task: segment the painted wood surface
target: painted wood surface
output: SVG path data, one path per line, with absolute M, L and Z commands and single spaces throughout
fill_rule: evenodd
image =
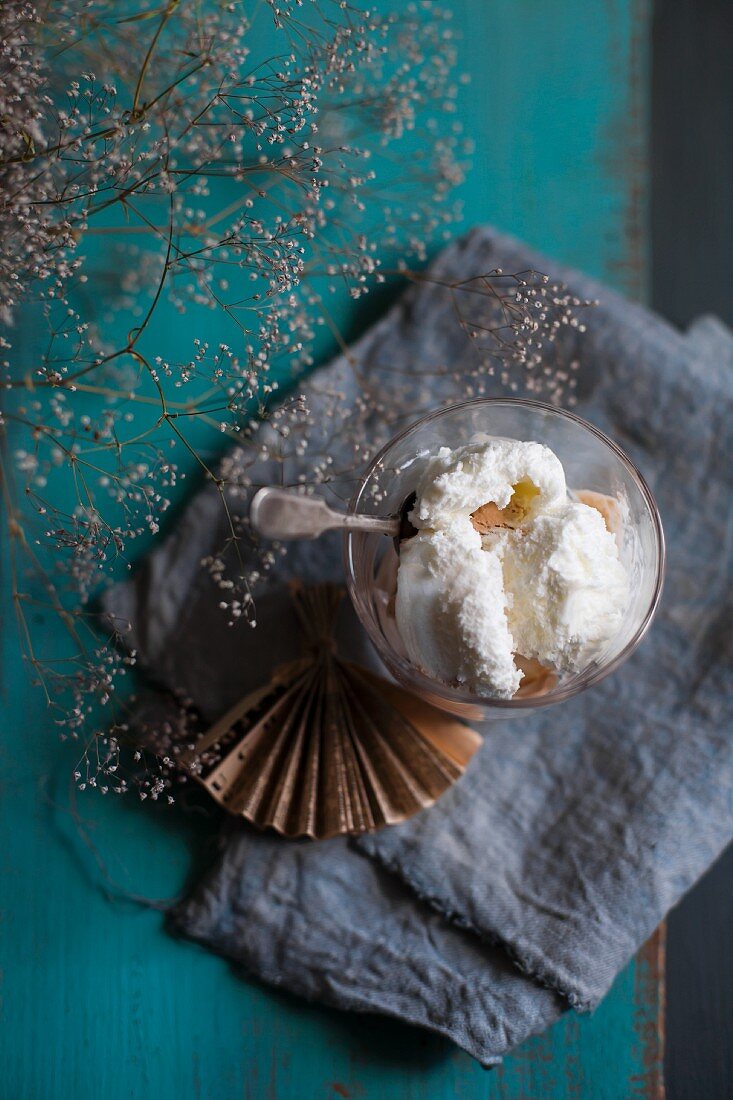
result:
M 121 1100 L 127 1098 L 320 1100 L 329 1097 L 377 1098 L 580 1097 L 607 1100 L 660 1096 L 662 940 L 657 936 L 620 976 L 605 1002 L 592 1017 L 568 1016 L 489 1073 L 445 1042 L 392 1022 L 332 1012 L 263 987 L 236 973 L 225 961 L 166 935 L 162 915 L 111 897 L 69 810 L 68 780 L 74 751 L 58 743 L 39 695 L 28 686 L 17 651 L 5 555 L 2 559 L 2 680 L 0 838 L 0 930 L 0 1099 L 5 1100 Z M 466 224 L 488 220 L 638 296 L 646 293 L 647 108 L 649 0 L 454 0 L 457 22 L 465 29 L 461 63 L 472 77 L 460 100 L 467 128 L 476 140 L 475 167 L 464 192 Z M 127 800 L 105 800 L 93 794 L 79 801 L 86 829 L 103 854 L 106 872 L 127 890 L 162 898 L 177 893 L 193 868 L 205 865 L 213 834 L 213 822 Z
M 660 0 L 654 5 L 651 154 L 651 303 L 658 311 L 683 327 L 701 313 L 714 313 L 733 326 L 733 298 L 730 259 L 733 242 L 733 205 L 730 200 L 733 177 L 733 7 L 728 0 Z M 669 917 L 667 1042 L 665 1070 L 669 1100 L 733 1097 L 733 845 Z

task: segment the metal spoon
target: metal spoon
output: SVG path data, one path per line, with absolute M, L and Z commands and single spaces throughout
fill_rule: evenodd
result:
M 250 521 L 257 534 L 269 539 L 280 540 L 316 538 L 328 530 L 341 528 L 382 533 L 394 538 L 397 545 L 402 538 L 410 537 L 417 532 L 407 517 L 415 502 L 415 493 L 410 494 L 403 504 L 398 514 L 388 517 L 379 517 L 362 514 L 349 514 L 336 511 L 328 506 L 323 499 L 276 487 L 263 487 L 254 495 L 250 508 Z

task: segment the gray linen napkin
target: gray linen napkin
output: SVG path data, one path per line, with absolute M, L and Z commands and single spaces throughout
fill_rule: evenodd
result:
M 669 561 L 664 601 L 649 638 L 623 668 L 583 696 L 531 718 L 492 724 L 466 776 L 434 806 L 407 823 L 355 841 L 287 842 L 236 824 L 225 833 L 219 862 L 174 914 L 178 927 L 272 983 L 343 1008 L 389 1013 L 446 1035 L 488 1065 L 528 1035 L 552 1022 L 566 1007 L 592 1008 L 607 991 L 615 975 L 733 836 L 733 640 L 731 636 L 733 336 L 715 319 L 702 319 L 685 336 L 647 310 L 487 229 L 478 229 L 440 254 L 431 270 L 454 280 L 491 270 L 539 269 L 566 283 L 578 297 L 601 300 L 583 319 L 586 331 L 564 327 L 553 352 L 559 367 L 581 360 L 579 412 L 617 439 L 642 470 L 659 502 L 668 540 Z M 281 584 L 258 595 L 258 630 L 228 629 L 200 560 L 223 542 L 223 522 L 217 492 L 209 486 L 192 501 L 176 530 L 128 582 L 106 593 L 107 613 L 132 624 L 128 639 L 157 683 L 189 694 L 207 718 L 214 718 L 293 652 L 295 631 Z M 454 376 L 471 369 L 473 352 L 458 329 L 454 307 L 439 286 L 416 286 L 350 350 L 388 402 L 392 386 L 413 387 L 416 400 L 430 390 L 436 404 L 450 399 Z M 313 580 L 340 576 L 338 539 L 296 546 L 275 570 L 278 580 L 294 573 Z M 341 356 L 305 385 L 317 413 L 337 397 L 346 408 L 355 396 L 350 368 Z M 347 607 L 341 631 L 353 658 L 376 662 Z M 266 482 L 276 470 L 257 461 L 254 448 L 238 457 L 255 482 Z M 453 378 L 433 372 L 448 361 L 455 366 Z M 298 459 L 292 460 L 287 477 L 297 478 Z M 374 413 L 374 438 L 385 429 Z

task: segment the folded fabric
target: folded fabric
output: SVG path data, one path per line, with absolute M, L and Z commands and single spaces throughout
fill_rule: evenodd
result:
M 495 269 L 546 271 L 580 298 L 600 299 L 578 328 L 563 326 L 552 353 L 558 370 L 580 360 L 578 411 L 618 441 L 647 478 L 660 506 L 668 542 L 667 582 L 661 609 L 648 638 L 622 669 L 575 700 L 531 717 L 488 725 L 483 746 L 460 782 L 433 807 L 406 823 L 354 841 L 288 842 L 235 823 L 225 831 L 220 860 L 173 916 L 179 928 L 273 983 L 344 1008 L 389 1013 L 446 1035 L 487 1065 L 569 1007 L 592 1008 L 607 991 L 618 971 L 733 836 L 733 650 L 730 578 L 733 561 L 733 336 L 715 319 L 704 319 L 683 335 L 647 310 L 483 227 L 445 250 L 431 268 L 442 281 L 457 281 Z M 282 583 L 258 593 L 257 630 L 228 628 L 211 581 L 199 564 L 226 540 L 218 491 L 210 485 L 195 497 L 175 531 L 129 581 L 106 593 L 107 613 L 131 624 L 128 640 L 157 684 L 186 693 L 209 719 L 217 716 L 294 652 L 296 633 Z M 337 393 L 345 408 L 357 398 L 350 362 L 367 372 L 386 407 L 395 386 L 430 389 L 437 405 L 450 399 L 456 376 L 473 368 L 473 350 L 461 330 L 450 295 L 432 282 L 416 285 L 348 353 L 314 374 L 304 387 L 316 412 Z M 297 545 L 274 567 L 275 578 L 339 579 L 339 538 Z M 344 608 L 341 641 L 353 658 L 378 667 L 352 612 Z M 257 441 L 235 457 L 253 483 L 266 483 L 275 471 L 257 459 Z M 292 458 L 287 480 L 308 469 L 307 459 Z M 247 511 L 247 493 L 233 496 L 232 506 Z M 385 427 L 374 412 L 375 439 Z

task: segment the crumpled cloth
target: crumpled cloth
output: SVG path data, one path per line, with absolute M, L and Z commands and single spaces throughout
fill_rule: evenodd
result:
M 601 301 L 583 314 L 584 331 L 564 325 L 553 352 L 558 367 L 581 360 L 578 411 L 618 441 L 647 478 L 660 506 L 668 543 L 668 571 L 662 606 L 648 637 L 624 667 L 576 699 L 531 717 L 486 726 L 484 744 L 461 780 L 433 807 L 405 823 L 353 841 L 288 842 L 235 822 L 224 833 L 219 860 L 172 916 L 178 928 L 271 983 L 341 1008 L 386 1013 L 448 1036 L 487 1066 L 571 1006 L 586 1010 L 599 1002 L 622 967 L 733 836 L 733 606 L 730 583 L 733 560 L 733 335 L 714 318 L 703 318 L 683 335 L 651 312 L 489 230 L 481 227 L 443 251 L 431 270 L 455 281 L 497 268 L 508 272 L 535 268 L 563 281 L 577 296 Z M 176 529 L 129 581 L 107 592 L 107 613 L 132 623 L 128 641 L 158 685 L 187 692 L 208 719 L 220 714 L 293 652 L 296 631 L 282 584 L 258 595 L 258 628 L 228 629 L 211 581 L 198 563 L 222 543 L 225 532 L 219 495 L 211 485 L 194 498 Z M 389 398 L 391 386 L 433 387 L 437 404 L 450 399 L 455 377 L 474 360 L 448 295 L 432 284 L 415 285 L 350 351 Z M 341 577 L 338 538 L 296 545 L 274 570 L 279 581 L 293 574 L 314 580 Z M 337 391 L 345 409 L 356 392 L 344 357 L 339 357 L 305 384 L 315 409 Z M 347 607 L 341 633 L 351 657 L 377 667 L 362 632 Z M 250 458 L 255 482 L 274 473 Z M 456 368 L 449 378 L 432 370 L 448 361 Z

